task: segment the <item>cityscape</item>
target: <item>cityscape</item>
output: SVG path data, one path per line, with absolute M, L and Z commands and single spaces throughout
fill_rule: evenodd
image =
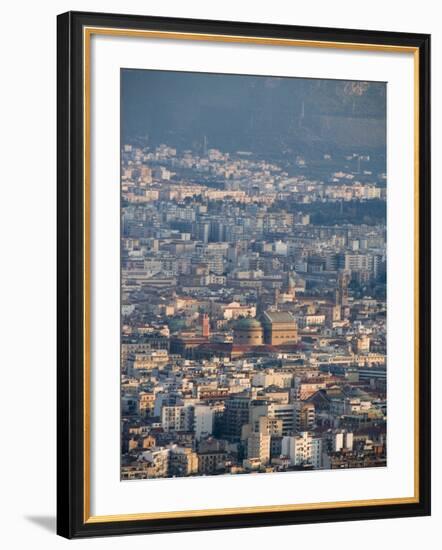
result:
M 387 466 L 386 231 L 386 87 L 384 83 L 137 70 L 121 70 L 121 480 L 379 467 Z

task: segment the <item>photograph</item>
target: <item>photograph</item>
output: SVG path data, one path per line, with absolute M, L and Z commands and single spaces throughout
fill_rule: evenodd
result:
M 70 538 L 427 516 L 430 512 L 430 35 L 417 33 L 99 13 L 67 12 L 58 16 L 57 126 L 58 160 L 58 240 L 57 533 Z
M 125 69 L 121 74 L 121 480 L 378 467 L 387 466 L 387 230 L 386 219 L 388 188 L 386 129 L 387 83 L 376 82 Z

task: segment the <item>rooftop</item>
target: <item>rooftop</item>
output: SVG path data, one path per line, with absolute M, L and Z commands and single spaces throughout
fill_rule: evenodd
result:
M 291 323 L 295 321 L 295 320 L 291 313 L 287 311 L 266 311 L 264 314 L 264 319 L 269 321 L 273 323 Z

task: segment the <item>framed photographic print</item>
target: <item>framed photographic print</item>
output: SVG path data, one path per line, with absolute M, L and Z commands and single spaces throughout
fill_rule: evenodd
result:
M 428 515 L 430 511 L 430 39 L 429 35 L 71 12 L 58 17 L 58 533 L 67 538 Z

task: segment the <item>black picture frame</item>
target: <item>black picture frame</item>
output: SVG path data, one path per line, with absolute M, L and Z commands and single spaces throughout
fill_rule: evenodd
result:
M 58 230 L 57 249 L 58 352 L 57 411 L 57 533 L 67 538 L 212 529 L 218 529 L 386 518 L 430 515 L 430 130 L 430 36 L 426 34 L 403 33 L 277 25 L 77 12 L 69 12 L 58 16 L 57 62 L 58 112 L 57 130 Z M 83 52 L 85 27 L 105 27 L 117 29 L 133 29 L 288 39 L 408 47 L 415 48 L 419 59 L 419 144 L 419 290 L 419 381 L 418 409 L 419 417 L 419 499 L 414 503 L 329 508 L 312 510 L 274 511 L 189 517 L 92 522 L 85 517 L 84 408 L 85 401 L 84 358 L 84 245 L 85 215 L 83 189 L 84 167 L 84 120 Z

